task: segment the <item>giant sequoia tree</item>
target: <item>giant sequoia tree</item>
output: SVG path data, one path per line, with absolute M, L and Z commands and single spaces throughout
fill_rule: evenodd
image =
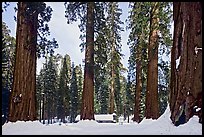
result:
M 171 3 L 165 2 L 137 2 L 129 4 L 132 9 L 128 18 L 129 23 L 128 28 L 132 30 L 129 35 L 128 43 L 130 46 L 130 50 L 129 67 L 130 71 L 133 75 L 135 86 L 135 102 L 134 117 L 134 121 L 140 122 L 141 119 L 144 112 L 144 106 L 142 106 L 144 101 L 144 92 L 146 89 L 146 100 L 145 105 L 146 109 L 145 114 L 146 118 L 152 118 L 156 119 L 159 115 L 159 111 L 158 88 L 158 62 L 158 48 L 160 51 L 162 46 L 163 50 L 171 45 L 170 33 L 169 29 L 170 27 L 171 13 L 171 9 L 170 7 Z M 147 84 L 147 89 L 145 88 Z
M 182 123 L 186 123 L 193 115 L 199 115 L 199 122 L 202 123 L 202 64 L 202 7 L 202 2 L 173 2 L 173 17 L 175 26 L 174 27 L 174 32 L 173 45 L 171 55 L 171 83 L 170 87 L 171 91 L 170 96 L 170 101 L 171 119 L 174 124 L 178 125 Z M 199 112 L 196 108 L 200 108 Z M 185 121 L 181 121 L 182 118 Z
M 82 95 L 81 114 L 80 119 L 86 120 L 84 119 L 90 119 L 88 120 L 94 119 L 94 13 L 95 3 L 93 2 L 89 2 L 85 3 L 81 2 L 72 2 L 68 3 L 65 3 L 65 7 L 66 9 L 65 13 L 66 13 L 65 17 L 67 17 L 69 23 L 77 20 L 77 14 L 81 21 L 81 25 L 80 26 L 81 31 L 86 32 L 86 43 L 82 43 L 85 45 L 86 45 L 85 52 L 85 61 L 84 76 L 83 91 Z
M 146 109 L 145 114 L 146 118 L 151 118 L 156 119 L 159 117 L 158 94 L 158 65 L 157 67 L 158 61 L 158 44 L 159 46 L 158 39 L 159 39 L 158 32 L 159 19 L 158 17 L 159 3 L 157 2 L 153 3 L 152 3 L 151 7 L 150 16 L 150 33 L 149 37 L 148 54 L 148 60 L 147 83 L 146 102 Z
M 53 43 L 43 37 L 49 35 L 49 31 L 48 25 L 43 23 L 49 21 L 51 16 L 51 11 L 52 11 L 50 7 L 46 7 L 45 3 L 39 2 L 19 2 L 18 5 L 17 21 L 16 40 L 16 54 L 14 70 L 14 75 L 12 91 L 10 98 L 9 117 L 9 121 L 14 122 L 18 120 L 25 120 L 23 121 L 32 120 L 36 120 L 37 116 L 36 109 L 36 67 L 37 53 L 45 53 L 45 47 L 49 47 L 46 49 L 52 53 L 53 53 L 53 46 L 49 46 Z M 38 36 L 41 41 L 37 47 L 37 41 Z M 57 46 L 56 41 L 54 41 L 54 47 Z

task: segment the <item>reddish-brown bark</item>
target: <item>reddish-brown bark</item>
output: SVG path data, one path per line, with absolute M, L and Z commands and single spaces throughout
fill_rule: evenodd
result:
M 36 88 L 36 55 L 37 33 L 37 21 L 38 15 L 39 14 L 35 13 L 30 16 L 25 16 L 26 4 L 25 2 L 19 2 L 18 5 L 17 22 L 16 43 L 16 57 L 15 61 L 14 78 L 12 90 L 10 97 L 9 118 L 8 116 L 9 121 L 14 122 L 18 120 L 22 120 L 26 121 L 31 120 L 36 120 L 36 100 L 35 96 Z
M 174 32 L 174 38 L 172 50 L 171 55 L 171 80 L 170 89 L 171 87 L 170 101 L 171 119 L 174 124 L 179 124 L 181 115 L 183 112 L 185 115 L 185 123 L 195 114 L 199 115 L 200 123 L 202 120 L 202 76 L 202 35 L 201 31 L 202 31 L 201 27 L 202 21 L 202 7 L 200 2 L 174 2 L 173 5 Z M 198 113 L 195 109 L 196 106 L 201 109 Z
M 86 43 L 85 60 L 84 81 L 82 97 L 81 114 L 80 120 L 90 119 L 88 120 L 94 119 L 94 2 L 88 2 L 87 7 L 87 24 L 86 31 L 87 29 L 86 36 Z
M 148 51 L 148 64 L 147 79 L 147 83 L 146 102 L 146 106 L 145 117 L 149 119 L 149 118 L 156 119 L 159 117 L 159 113 L 158 98 L 158 23 L 159 19 L 157 13 L 158 15 L 158 7 L 159 3 L 157 2 L 156 1 L 152 7 L 152 9 L 150 15 L 150 33 Z

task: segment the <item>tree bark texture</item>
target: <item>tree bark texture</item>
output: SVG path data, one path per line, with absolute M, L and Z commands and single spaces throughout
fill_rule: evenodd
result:
M 180 119 L 183 112 L 185 115 L 185 123 L 194 115 L 199 115 L 199 122 L 202 122 L 202 63 L 202 27 L 201 29 L 202 23 L 202 9 L 201 2 L 173 2 L 173 7 L 174 31 L 173 44 L 171 55 L 171 77 L 170 90 L 171 88 L 170 97 L 170 101 L 171 119 L 174 124 L 179 124 Z M 198 112 L 196 108 L 201 108 Z
M 152 7 L 152 9 L 150 15 L 150 33 L 148 51 L 148 66 L 147 79 L 147 83 L 146 102 L 146 107 L 145 116 L 148 120 L 150 118 L 154 119 L 157 119 L 159 116 L 158 96 L 158 24 L 159 20 L 158 15 L 158 7 L 159 3 L 157 2 L 156 1 Z
M 82 97 L 81 116 L 80 118 L 81 120 L 90 119 L 88 120 L 94 119 L 94 2 L 88 2 L 87 5 L 87 15 L 86 38 L 86 43 L 85 60 L 85 64 L 84 81 Z
M 26 121 L 30 120 L 32 121 L 37 119 L 36 104 L 36 60 L 37 60 L 36 56 L 37 34 L 37 23 L 38 15 L 37 13 L 33 13 L 33 14 L 29 16 L 25 16 L 26 9 L 26 5 L 27 6 L 25 2 L 19 2 L 18 5 L 17 21 L 16 42 L 16 57 L 15 61 L 14 78 L 12 90 L 10 97 L 9 117 L 9 121 L 14 122 L 18 120 L 22 120 Z

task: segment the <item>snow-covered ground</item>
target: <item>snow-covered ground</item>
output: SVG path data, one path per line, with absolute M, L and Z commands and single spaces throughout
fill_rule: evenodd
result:
M 71 123 L 59 125 L 58 123 L 48 125 L 44 125 L 38 121 L 29 121 L 25 122 L 21 121 L 13 122 L 9 122 L 3 125 L 2 128 L 2 135 L 202 135 L 202 124 L 198 123 L 198 118 L 197 116 L 193 116 L 186 124 L 181 125 L 177 127 L 172 124 L 170 119 L 170 115 L 169 106 L 161 117 L 156 120 L 148 119 L 143 119 L 140 124 L 133 122 L 128 123 L 124 122 L 123 124 L 115 123 L 97 123 L 96 121 L 90 120 L 86 120 L 80 121 L 77 123 Z

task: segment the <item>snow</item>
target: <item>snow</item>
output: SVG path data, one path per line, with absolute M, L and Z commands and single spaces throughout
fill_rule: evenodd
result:
M 196 55 L 200 49 L 202 52 L 202 48 L 197 48 L 199 47 L 195 46 L 195 50 L 194 48 Z
M 23 121 L 11 122 L 5 123 L 2 127 L 2 135 L 202 135 L 202 124 L 198 123 L 199 118 L 197 116 L 193 116 L 188 122 L 177 127 L 172 124 L 170 118 L 170 113 L 169 106 L 164 113 L 164 114 L 160 116 L 157 120 L 148 119 L 144 118 L 139 124 L 134 122 L 126 123 L 128 122 L 124 121 L 123 124 L 115 123 L 99 123 L 93 120 L 81 120 L 77 123 L 68 123 L 60 125 L 58 123 L 46 125 L 44 125 L 38 121 L 29 121 L 25 122 Z
M 178 59 L 176 59 L 176 68 L 177 70 L 180 63 L 180 57 L 181 57 L 180 55 Z

